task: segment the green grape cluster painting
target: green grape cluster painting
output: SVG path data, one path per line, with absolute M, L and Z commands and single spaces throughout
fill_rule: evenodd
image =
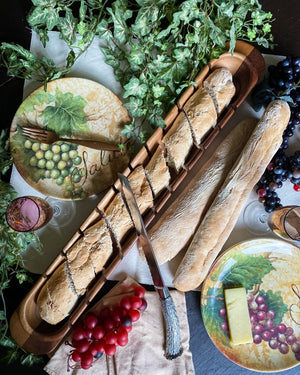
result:
M 120 136 L 120 132 L 130 120 L 127 110 L 123 107 L 121 102 L 110 90 L 95 82 L 80 78 L 65 78 L 49 82 L 46 88 L 42 87 L 36 90 L 23 101 L 16 113 L 11 126 L 10 138 L 11 150 L 17 170 L 30 185 L 43 194 L 56 198 L 70 200 L 79 200 L 101 192 L 113 183 L 116 178 L 117 173 L 125 169 L 130 158 L 129 147 L 123 146 L 127 140 Z M 59 141 L 52 144 L 47 144 L 25 138 L 22 134 L 22 126 L 37 127 L 54 131 L 61 137 L 96 140 L 110 142 L 116 145 L 123 145 L 120 151 L 101 151 L 68 142 Z

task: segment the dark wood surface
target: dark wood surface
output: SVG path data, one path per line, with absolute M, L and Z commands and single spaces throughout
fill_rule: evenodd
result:
M 192 352 L 195 369 L 196 374 L 235 375 L 259 374 L 259 373 L 244 369 L 236 365 L 222 355 L 215 347 L 207 334 L 202 321 L 200 309 L 200 293 L 196 292 L 190 292 L 186 294 L 186 299 L 190 329 L 190 347 Z M 269 50 L 259 49 L 265 53 L 270 53 L 282 55 L 300 55 L 300 0 L 261 0 L 262 8 L 266 11 L 270 11 L 276 20 L 274 21 L 272 29 L 273 31 L 275 46 L 274 50 Z M 28 48 L 30 44 L 30 31 L 26 23 L 26 16 L 31 5 L 31 1 L 27 0 L 9 0 L 0 2 L 0 42 L 13 42 L 18 43 Z M 1 128 L 9 128 L 12 119 L 16 110 L 20 104 L 22 99 L 22 92 L 23 84 L 22 80 L 7 77 L 4 70 L 0 69 L 0 99 Z M 38 374 L 45 374 L 40 365 L 30 369 L 24 367 L 18 364 L 14 364 L 9 366 L 1 364 L 0 367 L 1 374 L 8 374 L 14 371 L 19 373 Z M 12 310 L 18 305 L 24 295 L 24 288 L 19 288 L 20 295 L 11 295 L 9 306 Z M 282 374 L 293 375 L 299 374 L 299 367 L 281 372 Z

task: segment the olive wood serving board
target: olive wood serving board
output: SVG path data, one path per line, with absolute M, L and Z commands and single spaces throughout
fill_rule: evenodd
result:
M 231 71 L 236 89 L 236 93 L 229 105 L 219 118 L 216 126 L 208 135 L 199 147 L 193 146 L 187 158 L 183 169 L 177 174 L 171 174 L 171 181 L 169 187 L 165 189 L 153 200 L 153 206 L 144 213 L 143 218 L 147 227 L 163 208 L 177 188 L 184 183 L 185 178 L 208 149 L 214 148 L 213 141 L 223 129 L 229 120 L 254 87 L 265 69 L 265 62 L 259 51 L 249 44 L 238 40 L 234 54 L 226 53 L 208 63 L 195 79 L 197 86 L 191 86 L 185 91 L 165 118 L 166 125 L 165 129 L 158 128 L 130 163 L 123 173 L 127 178 L 138 165 L 146 166 L 158 146 L 161 142 L 164 135 L 170 128 L 186 102 L 198 87 L 201 87 L 203 81 L 213 70 L 222 67 Z M 10 333 L 19 346 L 29 352 L 37 354 L 47 354 L 53 352 L 79 318 L 88 308 L 111 274 L 130 250 L 138 238 L 132 229 L 121 242 L 122 248 L 121 252 L 116 250 L 108 260 L 103 270 L 96 277 L 84 296 L 80 298 L 70 315 L 57 325 L 51 325 L 42 320 L 37 309 L 37 297 L 41 288 L 54 271 L 66 258 L 66 253 L 83 234 L 86 229 L 101 219 L 106 208 L 120 189 L 120 183 L 118 179 L 65 246 L 60 253 L 36 283 L 14 312 L 10 321 Z

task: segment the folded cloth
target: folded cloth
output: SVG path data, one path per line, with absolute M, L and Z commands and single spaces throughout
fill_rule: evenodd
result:
M 170 292 L 176 308 L 180 326 L 181 343 L 183 351 L 182 355 L 172 360 L 167 360 L 164 355 L 165 341 L 165 326 L 159 298 L 156 292 L 146 292 L 145 297 L 147 304 L 147 309 L 141 313 L 141 317 L 138 321 L 134 322 L 132 330 L 129 334 L 129 340 L 127 345 L 123 347 L 118 346 L 115 355 L 111 357 L 104 355 L 93 363 L 89 370 L 68 368 L 68 357 L 72 348 L 64 342 L 58 349 L 47 364 L 44 369 L 49 375 L 79 375 L 83 374 L 88 375 L 98 374 L 105 375 L 174 375 L 191 375 L 195 374 L 192 359 L 192 355 L 189 349 L 189 329 L 186 310 L 185 295 L 178 291 L 174 290 Z M 128 293 L 128 285 L 132 284 L 132 279 L 127 277 L 126 279 L 116 285 L 92 310 L 94 312 L 121 299 L 123 295 Z M 66 340 L 71 342 L 71 336 Z

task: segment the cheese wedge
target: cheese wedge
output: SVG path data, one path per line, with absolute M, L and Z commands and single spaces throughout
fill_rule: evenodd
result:
M 229 329 L 231 342 L 235 345 L 249 343 L 253 342 L 251 327 L 250 318 L 249 314 L 245 288 L 239 287 L 240 288 L 224 289 L 225 300 Z

